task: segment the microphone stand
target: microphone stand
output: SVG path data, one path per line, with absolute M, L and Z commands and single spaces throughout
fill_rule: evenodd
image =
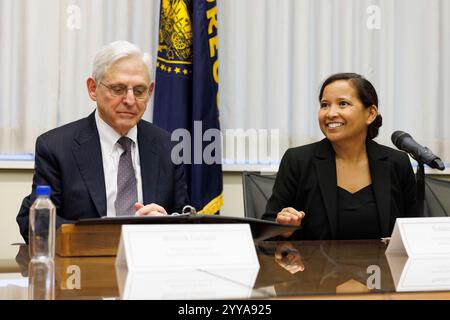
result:
M 419 213 L 420 216 L 423 217 L 425 212 L 424 213 L 425 193 L 425 178 L 424 165 L 421 161 L 417 161 L 418 164 L 416 174 L 417 194 L 417 198 Z

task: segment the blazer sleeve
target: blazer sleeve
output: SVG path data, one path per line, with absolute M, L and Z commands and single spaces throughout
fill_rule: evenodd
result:
M 185 170 L 184 165 L 180 164 L 175 166 L 174 175 L 174 193 L 173 212 L 179 212 L 181 213 L 184 206 L 190 204 L 188 193 Z
M 400 172 L 402 172 L 401 181 L 402 185 L 404 206 L 405 209 L 404 214 L 405 217 L 414 217 L 421 216 L 424 214 L 419 212 L 417 197 L 417 186 L 415 177 L 414 172 L 412 168 L 411 163 L 407 154 L 403 153 L 402 157 L 401 168 Z
M 57 162 L 50 152 L 44 137 L 39 136 L 36 142 L 35 155 L 35 164 L 31 194 L 24 198 L 20 209 L 16 219 L 17 223 L 18 223 L 20 232 L 26 243 L 28 243 L 29 210 L 36 198 L 35 192 L 37 185 L 48 185 L 51 187 L 52 191 L 51 199 L 56 207 L 57 214 L 56 217 L 56 228 L 59 228 L 61 224 L 68 223 L 72 223 L 74 222 L 60 217 L 58 213 L 61 207 L 61 179 L 58 167 Z
M 300 179 L 299 167 L 298 160 L 293 151 L 293 149 L 288 149 L 281 160 L 279 169 L 273 189 L 272 194 L 267 203 L 265 212 L 261 219 L 275 221 L 276 219 L 277 213 L 286 207 L 291 207 L 294 205 L 298 187 L 298 182 Z

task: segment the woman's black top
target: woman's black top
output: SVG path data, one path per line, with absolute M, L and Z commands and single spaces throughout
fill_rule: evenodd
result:
M 337 233 L 338 239 L 377 239 L 381 238 L 380 224 L 372 185 L 369 185 L 352 194 L 352 193 L 338 186 L 338 226 Z

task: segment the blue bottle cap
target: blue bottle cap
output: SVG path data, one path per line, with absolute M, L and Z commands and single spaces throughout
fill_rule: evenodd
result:
M 47 185 L 40 185 L 36 187 L 36 195 L 39 196 L 50 196 L 51 192 L 51 187 Z

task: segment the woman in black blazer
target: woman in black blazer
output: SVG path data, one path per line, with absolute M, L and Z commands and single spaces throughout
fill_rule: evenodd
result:
M 390 236 L 397 217 L 406 217 L 417 216 L 416 187 L 414 174 L 408 156 L 404 153 L 379 144 L 373 141 L 382 123 L 382 118 L 378 111 L 378 100 L 376 91 L 370 82 L 358 74 L 345 73 L 331 76 L 322 85 L 319 96 L 320 106 L 318 117 L 320 127 L 326 138 L 316 143 L 289 149 L 282 158 L 271 198 L 269 199 L 263 219 L 274 220 L 282 224 L 302 225 L 300 229 L 293 233 L 287 233 L 282 236 L 292 239 L 374 239 Z

